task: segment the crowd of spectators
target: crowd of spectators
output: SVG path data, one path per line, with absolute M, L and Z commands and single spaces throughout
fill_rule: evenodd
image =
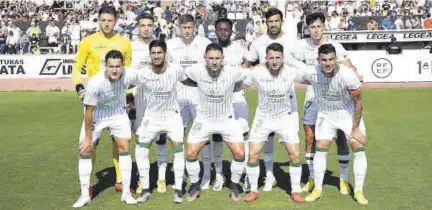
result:
M 138 35 L 135 18 L 139 15 L 145 13 L 151 13 L 156 17 L 154 35 L 155 39 L 164 36 L 166 40 L 180 35 L 177 17 L 188 12 L 197 18 L 197 36 L 207 36 L 210 40 L 216 41 L 214 22 L 218 17 L 227 17 L 235 20 L 234 25 L 233 39 L 240 39 L 247 44 L 267 31 L 263 13 L 272 7 L 276 7 L 283 11 L 287 19 L 296 23 L 299 34 L 305 33 L 305 15 L 311 12 L 324 12 L 327 16 L 325 27 L 325 31 L 380 30 L 432 29 L 432 0 L 328 0 L 324 1 L 316 0 L 297 1 L 293 0 L 269 0 L 265 1 L 253 0 L 185 0 L 167 1 L 117 0 L 67 0 L 63 1 L 49 0 L 0 0 L 0 54 L 17 54 L 38 53 L 45 49 L 58 53 L 75 53 L 80 40 L 87 35 L 98 31 L 98 11 L 101 7 L 112 6 L 116 8 L 120 14 L 114 31 L 132 40 Z

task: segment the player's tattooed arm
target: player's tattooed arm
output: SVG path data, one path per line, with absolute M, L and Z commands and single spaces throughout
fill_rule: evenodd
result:
M 349 91 L 352 99 L 353 99 L 354 103 L 354 114 L 353 129 L 358 128 L 359 128 L 361 118 L 362 114 L 362 97 L 360 88 L 357 88 L 359 89 Z
M 193 87 L 197 87 L 197 83 L 191 79 L 189 78 L 185 79 L 187 80 L 180 81 L 181 83 L 187 86 Z
M 355 139 L 355 140 L 363 145 L 366 145 L 366 136 L 361 132 L 360 127 L 360 123 L 362 115 L 362 98 L 360 88 L 357 89 L 349 91 L 352 98 L 354 102 L 354 113 L 353 126 L 351 135 L 351 139 Z

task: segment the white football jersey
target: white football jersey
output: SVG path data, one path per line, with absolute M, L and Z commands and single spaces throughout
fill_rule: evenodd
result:
M 138 71 L 134 69 L 124 69 L 120 80 L 115 82 L 110 82 L 106 77 L 106 72 L 102 71 L 93 76 L 89 81 L 86 91 L 86 95 L 83 102 L 84 104 L 92 106 L 97 106 L 93 114 L 93 120 L 96 121 L 125 113 L 126 96 L 126 92 L 127 88 L 131 85 L 137 85 L 143 82 L 142 75 L 142 71 Z
M 144 94 L 146 102 L 145 117 L 160 118 L 166 119 L 176 113 L 180 113 L 178 102 L 176 89 L 178 81 L 182 81 L 186 79 L 183 68 L 179 65 L 173 64 L 169 64 L 166 70 L 163 74 L 157 74 L 152 71 L 149 67 L 142 69 L 143 71 L 142 79 L 144 83 L 140 86 Z
M 271 39 L 267 34 L 264 34 L 257 39 L 253 41 L 248 52 L 247 51 L 246 59 L 249 61 L 254 62 L 258 60 L 259 60 L 259 63 L 265 63 L 266 61 L 265 56 L 266 58 L 266 49 L 269 45 L 273 43 L 277 43 L 281 44 L 284 48 L 284 52 L 287 49 L 291 48 L 292 46 L 291 42 L 288 40 L 291 40 L 289 36 L 287 34 L 283 34 L 280 38 L 275 39 Z M 293 83 L 292 88 L 293 93 L 294 91 L 293 103 L 297 104 L 296 100 L 295 87 Z M 293 107 L 293 111 L 297 112 L 298 108 L 297 107 Z M 286 64 L 289 60 L 289 59 L 288 56 L 285 60 Z
M 312 42 L 311 38 L 307 38 L 298 41 L 293 48 L 286 49 L 287 54 L 289 53 L 290 55 L 299 61 L 303 62 L 309 66 L 314 66 L 318 64 L 318 49 L 321 45 L 316 45 Z M 336 51 L 338 62 L 349 59 L 347 52 L 341 44 L 333 41 L 327 41 L 323 44 L 331 44 L 335 47 Z M 314 101 L 314 93 L 312 87 L 308 86 L 306 92 L 305 101 Z
M 246 59 L 251 62 L 259 61 L 261 63 L 265 63 L 266 61 L 266 49 L 270 44 L 274 43 L 278 43 L 285 47 L 284 48 L 284 49 L 292 47 L 290 43 L 288 43 L 289 37 L 285 34 L 284 34 L 279 38 L 275 39 L 271 39 L 267 34 L 263 34 L 262 36 L 252 42 L 252 43 L 249 50 L 246 55 Z
M 210 77 L 205 66 L 206 65 L 197 65 L 189 68 L 185 71 L 186 76 L 197 83 L 198 87 L 197 87 L 199 99 L 197 106 L 197 119 L 212 121 L 220 121 L 228 119 L 231 117 L 234 118 L 233 101 L 233 95 L 236 82 L 239 82 L 244 80 L 249 72 L 249 70 L 238 67 L 233 67 L 225 66 L 220 75 L 216 78 Z
M 269 71 L 266 66 L 259 66 L 253 69 L 250 74 L 244 82 L 245 85 L 251 86 L 256 85 L 258 90 L 258 104 L 256 112 L 256 115 L 264 118 L 279 118 L 297 111 L 297 106 L 296 101 L 291 99 L 296 96 L 292 87 L 294 83 L 303 81 L 303 74 L 300 74 L 301 71 L 285 65 L 278 76 L 273 76 Z
M 316 99 L 319 105 L 318 117 L 323 117 L 333 121 L 348 120 L 352 120 L 354 115 L 354 103 L 349 92 L 351 90 L 355 90 L 360 88 L 361 84 L 355 72 L 351 69 L 343 65 L 339 65 L 339 71 L 332 77 L 327 77 L 322 74 L 320 65 L 316 65 L 315 70 L 304 75 L 305 79 L 310 82 L 316 95 Z
M 246 52 L 247 54 L 247 49 L 243 47 L 240 43 L 231 40 L 231 44 L 227 47 L 223 47 L 224 62 L 224 66 L 238 67 L 242 67 L 243 61 L 245 60 Z M 241 90 L 241 91 L 234 93 L 234 103 L 239 102 L 244 102 L 245 100 L 244 94 L 244 90 Z
M 134 68 L 138 69 L 150 66 L 151 64 L 151 60 L 149 52 L 149 44 L 147 44 L 140 40 L 135 40 L 131 42 L 132 50 L 131 60 L 132 64 L 131 66 Z
M 204 56 L 206 47 L 212 42 L 204 37 L 196 36 L 190 44 L 185 44 L 183 40 L 179 37 L 167 41 L 167 50 L 168 56 L 167 61 L 174 64 L 178 64 L 185 68 L 191 67 L 192 65 L 199 64 L 204 64 L 205 62 Z M 184 105 L 190 102 L 196 104 L 197 98 L 197 92 L 196 88 L 186 86 L 179 82 L 177 89 L 178 93 L 178 97 L 180 105 Z
M 131 43 L 132 47 L 132 53 L 131 57 L 132 63 L 132 67 L 136 69 L 149 69 L 147 68 L 151 66 L 151 60 L 149 52 L 149 44 L 147 44 L 140 40 L 136 40 Z M 134 96 L 135 98 L 135 105 L 139 106 L 141 104 L 145 104 L 145 96 L 143 91 L 141 87 L 139 85 L 137 88 L 136 86 L 136 91 Z
M 226 66 L 241 67 L 245 58 L 247 51 L 247 49 L 237 42 L 233 41 L 232 40 L 230 46 L 224 47 L 223 46 L 224 64 Z

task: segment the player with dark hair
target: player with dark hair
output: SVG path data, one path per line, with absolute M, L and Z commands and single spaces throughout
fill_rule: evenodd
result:
M 296 102 L 290 99 L 293 90 L 292 87 L 295 82 L 301 81 L 301 75 L 298 70 L 285 64 L 284 57 L 284 47 L 278 43 L 272 43 L 266 49 L 266 61 L 265 65 L 260 65 L 251 71 L 251 76 L 243 82 L 243 88 L 256 85 L 258 90 L 258 104 L 250 134 L 248 141 L 249 145 L 249 157 L 246 169 L 249 179 L 251 187 L 250 191 L 244 200 L 247 203 L 252 202 L 259 198 L 258 187 L 258 180 L 260 172 L 259 161 L 259 157 L 267 141 L 273 141 L 273 139 L 268 139 L 269 134 L 273 132 L 278 134 L 279 143 L 283 145 L 287 151 L 290 161 L 291 195 L 291 199 L 298 203 L 303 203 L 304 199 L 301 194 L 301 185 L 300 185 L 302 169 L 301 164 L 298 132 L 299 124 L 298 115 L 295 110 L 297 106 Z
M 151 65 L 145 67 L 140 71 L 144 72 L 141 78 L 146 82 L 139 86 L 142 90 L 143 96 L 145 96 L 146 108 L 142 121 L 137 131 L 139 138 L 135 153 L 141 184 L 142 182 L 142 191 L 141 196 L 136 200 L 139 202 L 145 202 L 151 199 L 150 184 L 150 173 L 149 152 L 152 141 L 158 142 L 162 140 L 155 137 L 161 134 L 167 134 L 170 138 L 174 158 L 173 163 L 175 182 L 175 190 L 173 202 L 178 204 L 183 202 L 182 185 L 185 166 L 183 148 L 183 135 L 184 137 L 183 123 L 180 115 L 176 88 L 179 81 L 183 83 L 189 81 L 184 75 L 184 69 L 179 65 L 166 63 L 165 60 L 167 45 L 162 40 L 152 40 L 149 45 L 149 52 L 151 59 Z
M 115 50 L 110 50 L 104 57 L 104 70 L 97 73 L 89 80 L 86 94 L 83 100 L 85 107 L 85 114 L 81 129 L 79 140 L 79 150 L 80 156 L 78 164 L 78 168 L 81 190 L 80 198 L 71 207 L 79 208 L 91 203 L 90 186 L 90 177 L 92 172 L 93 164 L 91 158 L 94 154 L 94 146 L 97 145 L 103 130 L 108 129 L 116 144 L 115 148 L 118 152 L 119 156 L 119 168 L 122 174 L 121 182 L 123 183 L 121 200 L 128 204 L 136 204 L 137 202 L 130 192 L 130 185 L 132 166 L 132 161 L 129 146 L 129 141 L 131 137 L 131 132 L 129 119 L 124 107 L 126 103 L 126 89 L 131 85 L 136 85 L 143 82 L 142 75 L 143 72 L 136 71 L 132 69 L 125 71 L 124 68 L 125 59 L 121 51 Z
M 226 18 L 221 18 L 216 21 L 215 25 L 216 29 L 216 33 L 218 40 L 219 45 L 222 47 L 224 56 L 224 66 L 240 67 L 245 59 L 245 55 L 248 50 L 237 42 L 231 40 L 233 24 L 231 20 Z M 216 133 L 213 137 L 213 152 L 215 171 L 215 180 L 213 186 L 213 191 L 221 191 L 225 181 L 225 178 L 222 173 L 223 149 L 224 149 L 223 145 L 222 136 Z M 234 108 L 235 116 L 236 120 L 240 123 L 243 134 L 246 141 L 249 130 L 249 125 L 248 121 L 249 117 L 248 105 L 243 90 L 234 93 Z M 247 142 L 245 142 L 245 154 L 246 160 L 248 155 L 247 150 Z M 247 184 L 247 179 L 244 183 Z
M 199 153 L 209 140 L 210 136 L 214 134 L 220 134 L 227 145 L 231 150 L 233 154 L 233 159 L 231 163 L 231 177 L 230 196 L 233 201 L 240 201 L 240 189 L 239 182 L 244 169 L 244 141 L 239 123 L 234 119 L 233 98 L 233 92 L 236 83 L 243 81 L 248 73 L 248 70 L 237 67 L 223 66 L 224 59 L 222 47 L 219 44 L 213 43 L 206 46 L 205 55 L 206 65 L 201 64 L 195 65 L 185 71 L 186 76 L 193 81 L 197 83 L 198 99 L 197 114 L 187 138 L 186 167 L 191 183 L 189 194 L 188 201 L 195 201 L 200 195 L 201 188 L 199 175 L 200 171 L 200 166 L 197 158 Z
M 118 50 L 124 55 L 124 65 L 128 68 L 131 64 L 131 45 L 130 41 L 117 34 L 114 33 L 114 29 L 116 24 L 118 15 L 114 7 L 104 7 L 99 10 L 99 22 L 100 32 L 85 37 L 81 42 L 79 46 L 72 73 L 72 79 L 79 97 L 82 101 L 86 93 L 86 89 L 82 83 L 81 72 L 84 65 L 86 66 L 87 76 L 90 79 L 96 74 L 105 68 L 105 54 L 111 50 Z M 112 149 L 113 161 L 116 173 L 116 182 L 115 187 L 116 191 L 122 191 L 121 177 L 121 173 L 118 166 L 119 157 L 116 147 L 116 143 L 113 139 L 113 145 Z M 96 144 L 95 146 L 92 158 L 93 164 L 95 163 L 96 155 Z
M 321 13 L 314 13 L 307 15 L 306 20 L 307 26 L 311 36 L 310 38 L 303 39 L 298 42 L 295 47 L 291 48 L 286 54 L 291 54 L 295 59 L 304 63 L 309 66 L 315 66 L 318 62 L 318 48 L 323 44 L 330 43 L 336 48 L 338 62 L 356 71 L 348 56 L 348 53 L 340 43 L 332 42 L 325 39 L 324 32 L 325 15 Z M 305 152 L 306 159 L 309 169 L 309 180 L 303 188 L 303 191 L 311 191 L 314 187 L 314 168 L 313 163 L 315 152 L 315 140 L 314 133 L 318 110 L 319 110 L 313 90 L 312 86 L 307 86 L 302 119 L 306 137 L 305 136 L 306 142 Z M 340 171 L 340 182 L 339 189 L 341 193 L 345 195 L 349 194 L 348 175 L 348 169 L 350 157 L 349 150 L 344 134 L 339 134 L 336 142 L 338 146 L 338 156 Z
M 318 63 L 313 72 L 304 74 L 304 79 L 309 82 L 313 88 L 319 108 L 317 116 L 315 132 L 316 138 L 316 146 L 314 160 L 313 162 L 315 186 L 311 194 L 304 199 L 309 202 L 315 201 L 321 197 L 324 177 L 327 165 L 326 160 L 327 152 L 331 142 L 335 139 L 338 134 L 338 130 L 342 130 L 345 139 L 349 140 L 354 156 L 354 161 L 353 166 L 355 182 L 354 197 L 357 202 L 364 205 L 368 204 L 368 200 L 364 197 L 363 190 L 363 186 L 367 169 L 367 161 L 365 152 L 366 138 L 366 131 L 362 116 L 362 107 L 361 84 L 355 71 L 345 65 L 341 65 L 338 61 L 336 48 L 331 44 L 322 44 L 318 49 Z
M 151 66 L 152 61 L 151 60 L 149 50 L 149 45 L 153 40 L 152 36 L 154 25 L 154 17 L 150 14 L 146 13 L 137 17 L 137 22 L 139 34 L 138 40 L 132 42 L 132 66 L 139 69 L 146 69 Z M 166 178 L 165 178 L 168 161 L 168 149 L 166 143 L 166 134 L 162 134 L 155 137 L 156 149 L 156 159 L 158 167 L 158 173 L 157 190 L 160 194 L 166 192 Z M 136 107 L 136 116 L 132 123 L 132 131 L 137 135 L 137 139 L 139 139 L 137 132 L 142 122 L 143 117 L 145 113 L 146 107 L 145 95 L 143 87 L 137 86 L 129 92 L 134 92 L 134 103 Z M 140 181 L 137 190 L 137 194 L 141 194 L 142 187 Z
M 196 64 L 204 64 L 205 60 L 204 58 L 206 46 L 212 42 L 207 38 L 194 35 L 196 26 L 194 17 L 189 14 L 180 15 L 179 22 L 181 36 L 167 41 L 168 53 L 167 58 L 168 62 L 181 65 L 185 69 Z M 178 88 L 178 97 L 180 108 L 180 113 L 183 120 L 184 130 L 195 119 L 196 113 L 196 108 L 198 97 L 197 89 L 183 85 L 182 83 L 179 83 Z M 204 169 L 202 184 L 202 189 L 208 189 L 210 180 L 211 160 L 211 147 L 209 143 L 203 148 L 202 158 Z
M 254 62 L 265 63 L 266 61 L 266 47 L 273 43 L 278 43 L 282 45 L 285 49 L 290 47 L 290 37 L 282 31 L 283 15 L 281 11 L 275 8 L 272 8 L 265 14 L 267 27 L 268 28 L 267 33 L 261 36 L 253 41 L 248 52 L 247 51 L 246 59 L 244 63 L 244 67 L 249 68 Z M 265 143 L 263 150 L 263 156 L 266 172 L 266 177 L 263 189 L 263 191 L 271 191 L 274 186 L 276 186 L 276 180 L 273 172 L 274 154 L 274 133 L 271 133 L 268 138 L 270 138 Z M 293 104 L 296 103 L 296 97 L 295 90 L 293 84 L 290 98 Z M 294 115 L 298 114 L 297 107 L 293 107 L 293 113 Z M 289 58 L 285 58 L 285 62 L 290 59 Z M 249 190 L 245 188 L 245 192 Z

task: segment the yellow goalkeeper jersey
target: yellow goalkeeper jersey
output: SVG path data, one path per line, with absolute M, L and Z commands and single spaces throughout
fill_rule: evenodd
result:
M 123 54 L 124 58 L 125 66 L 128 67 L 131 65 L 131 54 L 132 50 L 130 41 L 127 39 L 117 34 L 110 38 L 106 38 L 102 33 L 98 32 L 84 38 L 81 42 L 78 48 L 78 52 L 75 58 L 75 62 L 72 74 L 72 80 L 74 85 L 82 83 L 81 75 L 81 71 L 84 64 L 86 65 L 87 77 L 90 78 L 97 73 L 104 67 L 105 63 L 105 55 L 111 50 L 119 50 Z

